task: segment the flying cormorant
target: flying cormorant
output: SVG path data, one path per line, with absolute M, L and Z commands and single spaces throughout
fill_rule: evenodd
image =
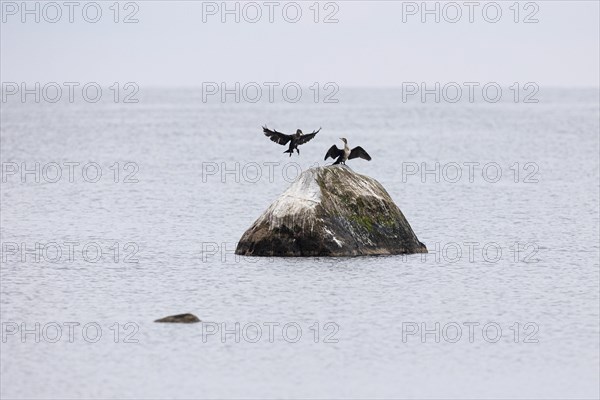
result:
M 266 136 L 270 138 L 270 140 L 281 145 L 286 145 L 289 141 L 289 148 L 283 153 L 289 153 L 290 157 L 292 156 L 294 149 L 295 149 L 299 155 L 299 152 L 298 146 L 303 144 L 309 141 L 314 138 L 321 128 L 309 134 L 303 134 L 301 130 L 297 129 L 296 133 L 290 135 L 279 132 L 275 130 L 271 130 L 264 126 L 263 131 Z
M 370 161 L 371 157 L 362 147 L 358 146 L 351 150 L 348 146 L 346 138 L 340 138 L 344 143 L 344 149 L 340 149 L 333 145 L 328 151 L 324 159 L 325 160 L 330 157 L 338 159 L 333 164 L 344 164 L 348 159 L 361 158 Z

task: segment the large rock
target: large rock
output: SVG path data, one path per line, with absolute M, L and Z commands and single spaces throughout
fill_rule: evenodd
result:
M 341 164 L 324 167 L 312 168 L 302 173 L 299 177 L 254 223 L 242 236 L 236 249 L 236 254 L 250 256 L 346 256 L 427 253 L 425 245 L 420 242 L 402 213 L 380 183 L 369 177 L 355 173 L 348 167 Z

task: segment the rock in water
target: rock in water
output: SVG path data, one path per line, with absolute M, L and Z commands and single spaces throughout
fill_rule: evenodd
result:
M 402 213 L 380 183 L 369 177 L 355 173 L 344 164 L 324 167 L 312 168 L 302 173 L 299 177 L 263 214 L 242 236 L 236 249 L 236 254 L 250 256 L 347 256 L 427 253 L 425 245 L 420 242 Z
M 201 322 L 199 318 L 198 317 L 194 315 L 189 313 L 184 313 L 186 314 L 182 314 L 174 315 L 155 320 L 154 322 L 163 323 L 194 323 Z

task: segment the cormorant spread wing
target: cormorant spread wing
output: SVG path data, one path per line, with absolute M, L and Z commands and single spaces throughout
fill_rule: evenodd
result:
M 263 131 L 265 135 L 266 136 L 270 138 L 270 140 L 281 145 L 285 145 L 286 144 L 291 140 L 292 136 L 293 135 L 290 135 L 284 134 L 275 130 L 271 130 L 264 126 Z
M 328 150 L 324 159 L 325 160 L 330 157 L 334 159 L 335 159 L 342 155 L 343 154 L 343 150 L 336 147 L 336 145 L 332 145 L 330 149 Z
M 362 147 L 358 146 L 351 150 L 351 151 L 347 159 L 362 158 L 369 161 L 371 158 L 369 154 L 362 148 Z
M 317 131 L 313 131 L 313 132 L 309 134 L 303 135 L 298 139 L 297 144 L 300 145 L 306 143 L 315 137 L 315 135 L 319 132 L 321 128 L 320 127 Z

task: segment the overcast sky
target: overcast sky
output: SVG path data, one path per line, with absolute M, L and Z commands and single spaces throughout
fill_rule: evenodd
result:
M 97 23 L 87 22 L 83 17 L 83 2 L 73 10 L 74 23 L 69 23 L 69 8 L 60 1 L 62 17 L 55 23 L 47 22 L 57 17 L 56 9 L 40 7 L 40 22 L 36 24 L 34 14 L 22 15 L 21 2 L 2 2 L 1 49 L 1 81 L 6 82 L 62 82 L 66 81 L 103 83 L 135 81 L 141 85 L 162 86 L 200 85 L 204 82 L 299 82 L 303 84 L 332 81 L 344 86 L 398 86 L 405 82 L 498 82 L 504 84 L 533 81 L 545 86 L 599 86 L 599 6 L 597 1 L 546 1 L 522 2 L 515 8 L 512 1 L 498 1 L 502 16 L 496 18 L 496 5 L 483 7 L 487 2 L 479 2 L 471 9 L 461 1 L 450 5 L 438 1 L 440 23 L 435 21 L 436 14 L 425 15 L 426 21 L 422 23 L 421 2 L 320 2 L 318 16 L 312 1 L 299 3 L 302 14 L 296 24 L 296 5 L 281 2 L 273 8 L 261 1 L 245 7 L 243 2 L 238 4 L 240 22 L 236 23 L 234 14 L 227 15 L 222 23 L 222 2 L 162 1 L 138 1 L 126 7 L 122 2 L 116 24 L 113 1 L 99 2 L 103 14 Z M 96 9 L 89 5 L 85 16 L 91 20 L 95 19 Z M 122 23 L 129 14 L 138 23 Z M 430 9 L 436 7 L 435 2 L 428 2 Z M 232 10 L 236 3 L 230 2 L 228 6 Z M 257 8 L 263 14 L 257 19 Z M 274 22 L 269 22 L 270 9 Z M 27 4 L 33 10 L 35 2 Z M 471 10 L 473 22 L 469 22 Z

